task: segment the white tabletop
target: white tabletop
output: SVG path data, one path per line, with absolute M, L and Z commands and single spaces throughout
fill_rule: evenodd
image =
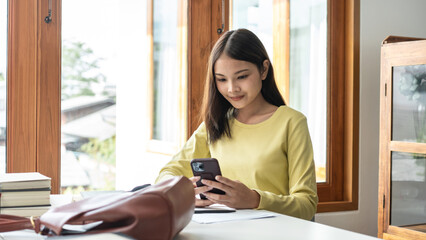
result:
M 301 240 L 309 240 L 313 239 L 318 240 L 340 240 L 344 239 L 357 240 L 372 240 L 377 238 L 317 223 L 266 211 L 248 210 L 237 210 L 236 214 L 240 216 L 252 212 L 256 215 L 264 215 L 260 212 L 277 215 L 273 217 L 247 220 L 240 220 L 206 224 L 202 224 L 192 221 L 173 239 L 176 240 L 209 240 L 213 239 L 217 240 L 234 239 L 256 240 L 263 239 L 283 239 L 290 240 L 294 239 Z M 15 240 L 37 240 L 35 239 L 43 240 L 47 237 L 39 235 L 29 230 L 0 233 L 0 239 Z M 70 196 L 51 196 L 53 206 L 71 202 Z M 120 236 L 111 236 L 97 236 L 89 239 L 120 239 Z M 225 220 L 225 216 L 220 218 Z
M 283 239 L 290 240 L 294 239 L 301 240 L 307 239 L 324 240 L 340 240 L 344 239 L 357 240 L 372 240 L 377 238 L 317 223 L 282 215 L 275 217 L 251 220 L 244 220 L 206 224 L 201 224 L 191 221 L 173 240 L 209 240 L 213 239 L 217 240 L 238 239 L 252 240 L 267 239 Z M 1 233 L 1 239 L 14 240 L 33 240 L 37 239 L 42 240 L 46 239 L 44 236 L 38 235 L 29 230 Z M 88 239 L 100 239 L 104 240 L 113 239 L 122 239 L 118 236 L 111 236 L 87 236 Z M 56 239 L 62 239 L 60 236 Z
M 321 224 L 283 215 L 280 215 L 275 217 L 251 220 L 245 220 L 228 222 L 205 224 L 200 224 L 192 221 L 173 239 L 178 240 L 194 240 L 213 239 L 217 240 L 224 239 L 257 239 L 283 239 L 290 240 L 294 239 L 301 240 L 308 239 L 323 240 L 340 240 L 344 239 L 359 240 L 366 240 L 379 239 L 374 237 L 336 228 Z

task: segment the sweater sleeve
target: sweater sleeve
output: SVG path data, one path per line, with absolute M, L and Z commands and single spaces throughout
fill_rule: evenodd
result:
M 281 195 L 256 189 L 260 196 L 260 201 L 258 209 L 263 209 L 309 220 L 315 215 L 318 201 L 316 183 L 315 168 L 313 158 L 313 150 L 306 119 L 304 116 L 289 125 L 290 130 L 287 137 L 287 146 L 282 147 L 287 153 L 288 165 L 289 187 L 289 195 Z
M 184 145 L 182 149 L 175 155 L 173 156 L 172 160 L 165 165 L 160 171 L 159 175 L 155 182 L 157 183 L 173 176 L 179 176 L 192 177 L 193 175 L 190 165 L 190 161 L 195 158 L 210 158 L 210 152 L 207 141 L 207 135 L 206 128 L 203 122 Z

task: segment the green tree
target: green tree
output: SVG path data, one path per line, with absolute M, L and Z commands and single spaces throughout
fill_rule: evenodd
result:
M 104 140 L 95 139 L 93 138 L 89 139 L 89 142 L 81 146 L 81 151 L 85 152 L 91 156 L 92 158 L 97 160 L 97 161 L 106 163 L 115 166 L 116 162 L 116 147 L 115 149 L 116 143 L 116 138 L 117 137 L 113 136 L 112 137 Z
M 95 83 L 101 83 L 106 81 L 106 77 L 101 73 L 99 71 L 99 62 L 103 59 L 95 57 L 91 48 L 86 46 L 86 44 L 82 42 L 72 42 L 64 41 L 62 49 L 62 99 L 66 99 L 78 96 L 91 96 L 95 95 L 92 89 L 92 85 Z
M 0 73 L 0 81 L 5 81 L 5 77 L 4 79 L 3 73 Z

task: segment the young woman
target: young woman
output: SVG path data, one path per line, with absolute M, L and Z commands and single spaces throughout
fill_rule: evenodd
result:
M 183 175 L 193 180 L 196 195 L 203 193 L 208 200 L 196 199 L 196 206 L 206 206 L 216 202 L 240 209 L 248 208 L 268 210 L 309 220 L 314 216 L 318 200 L 316 188 L 316 181 L 312 147 L 306 119 L 304 115 L 286 106 L 275 82 L 273 68 L 263 44 L 253 33 L 245 29 L 225 32 L 215 45 L 209 59 L 202 113 L 203 122 L 186 143 L 183 148 L 160 172 L 157 182 L 171 176 Z M 193 176 L 189 162 L 195 158 L 210 158 L 217 158 L 223 175 L 215 177 L 218 182 L 203 180 L 204 187 L 196 187 L 195 182 L 200 179 Z M 214 188 L 220 189 L 227 194 L 221 195 L 206 192 Z

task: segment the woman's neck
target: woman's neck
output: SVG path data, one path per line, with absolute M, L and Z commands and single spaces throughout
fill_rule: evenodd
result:
M 236 119 L 241 122 L 247 124 L 256 124 L 264 121 L 271 117 L 278 107 L 269 103 L 261 95 L 261 99 L 259 99 L 255 102 L 245 108 L 241 109 L 237 109 L 236 114 Z

